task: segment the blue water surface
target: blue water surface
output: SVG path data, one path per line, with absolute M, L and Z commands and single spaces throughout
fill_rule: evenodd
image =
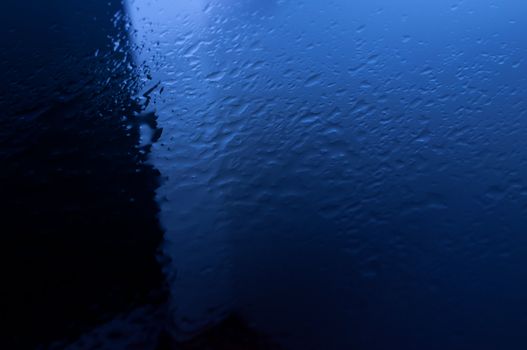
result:
M 304 1 L 135 0 L 128 3 L 137 60 L 148 66 L 147 89 L 160 82 L 150 107 L 164 131 L 150 153 L 150 161 L 161 173 L 163 182 L 157 192 L 165 235 L 163 254 L 170 259 L 164 268 L 170 284 L 176 336 L 184 337 L 234 311 L 288 349 L 523 349 L 527 347 L 527 73 L 527 5 L 520 0 L 404 1 Z

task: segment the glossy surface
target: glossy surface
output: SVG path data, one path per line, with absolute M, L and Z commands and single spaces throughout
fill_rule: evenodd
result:
M 288 349 L 479 349 L 516 348 L 527 343 L 523 330 L 527 324 L 526 287 L 526 173 L 527 90 L 525 25 L 527 8 L 521 1 L 461 1 L 457 3 L 404 1 L 159 1 L 135 0 L 128 4 L 139 58 L 150 68 L 151 86 L 159 83 L 152 106 L 164 133 L 152 148 L 150 161 L 162 174 L 163 181 L 157 192 L 161 222 L 167 233 L 163 253 L 170 260 L 164 268 L 171 288 L 175 334 L 184 338 L 233 310 Z
M 374 0 L 215 0 L 9 1 L 2 13 L 0 121 L 0 220 L 2 224 L 3 292 L 0 316 L 7 326 L 0 340 L 1 349 L 253 349 L 317 350 L 322 349 L 487 350 L 527 348 L 527 53 L 527 6 L 521 0 L 402 1 Z

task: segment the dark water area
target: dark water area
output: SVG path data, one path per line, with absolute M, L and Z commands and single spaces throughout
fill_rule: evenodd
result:
M 136 147 L 139 137 L 138 125 L 131 118 L 144 107 L 133 96 L 137 84 L 123 21 L 115 15 L 123 16 L 120 2 L 62 1 L 9 1 L 2 6 L 1 66 L 0 172 L 2 275 L 2 349 L 31 349 L 55 342 L 75 339 L 87 330 L 116 315 L 145 304 L 163 303 L 164 299 L 163 278 L 156 255 L 162 236 L 156 216 L 158 208 L 154 200 L 154 192 L 158 182 L 157 171 L 145 163 L 147 150 Z M 117 41 L 121 45 L 119 50 L 113 50 Z
M 527 41 L 527 6 L 520 0 L 405 1 L 330 1 L 245 0 L 7 1 L 0 16 L 2 33 L 0 40 L 0 204 L 2 264 L 1 349 L 236 349 L 335 350 L 433 349 L 483 350 L 527 348 Z

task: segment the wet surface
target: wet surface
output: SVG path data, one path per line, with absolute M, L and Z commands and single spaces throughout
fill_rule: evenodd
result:
M 8 273 L 6 315 L 12 326 L 11 339 L 27 349 L 56 340 L 55 348 L 86 349 L 416 349 L 523 349 L 527 344 L 527 215 L 527 137 L 527 76 L 525 27 L 527 8 L 521 1 L 466 0 L 453 3 L 405 1 L 211 1 L 129 0 L 101 5 L 54 1 L 46 8 L 33 1 L 27 13 L 13 3 L 12 9 L 43 30 L 40 39 L 13 18 L 3 19 L 7 29 L 0 58 L 6 68 L 1 104 L 2 209 Z
M 118 18 L 123 8 L 118 2 L 100 3 L 73 1 L 7 2 L 2 15 L 2 49 L 0 54 L 2 83 L 0 129 L 0 170 L 2 283 L 1 317 L 3 326 L 0 347 L 8 349 L 33 349 L 38 346 L 75 339 L 90 328 L 146 303 L 153 304 L 164 301 L 164 280 L 155 255 L 162 238 L 156 215 L 158 209 L 153 197 L 157 182 L 157 171 L 145 163 L 146 150 L 136 147 L 140 133 L 131 118 L 144 107 L 134 97 L 137 81 L 127 49 L 127 37 L 123 21 Z M 121 50 L 113 50 L 116 42 L 121 42 Z
M 458 4 L 403 2 L 200 1 L 175 3 L 168 1 L 133 1 L 129 9 L 141 60 L 148 62 L 153 83 L 161 83 L 153 105 L 164 133 L 153 147 L 149 158 L 164 179 L 157 193 L 166 240 L 162 250 L 172 261 L 164 267 L 169 281 L 176 336 L 184 339 L 233 310 L 288 349 L 489 349 L 527 344 L 521 330 L 526 325 L 525 290 L 525 188 L 526 161 L 524 140 L 527 89 L 523 59 L 527 45 L 520 27 L 527 18 L 523 4 L 465 1 Z

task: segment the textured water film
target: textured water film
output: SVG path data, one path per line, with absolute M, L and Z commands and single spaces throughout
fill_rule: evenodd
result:
M 148 86 L 156 86 L 150 108 L 163 132 L 148 157 L 163 178 L 157 194 L 165 237 L 162 251 L 167 260 L 164 269 L 169 284 L 175 337 L 186 338 L 233 311 L 289 349 L 465 349 L 513 347 L 527 342 L 521 329 L 526 326 L 526 192 L 526 41 L 523 31 L 527 17 L 526 8 L 520 1 L 456 1 L 452 2 L 382 1 L 135 1 L 128 3 L 138 60 L 150 67 Z
M 0 13 L 0 82 L 0 220 L 4 266 L 0 316 L 6 327 L 0 346 L 7 349 L 99 349 L 184 350 L 188 349 L 381 350 L 527 350 L 527 6 L 523 0 L 390 1 L 386 0 L 210 0 L 10 1 Z

